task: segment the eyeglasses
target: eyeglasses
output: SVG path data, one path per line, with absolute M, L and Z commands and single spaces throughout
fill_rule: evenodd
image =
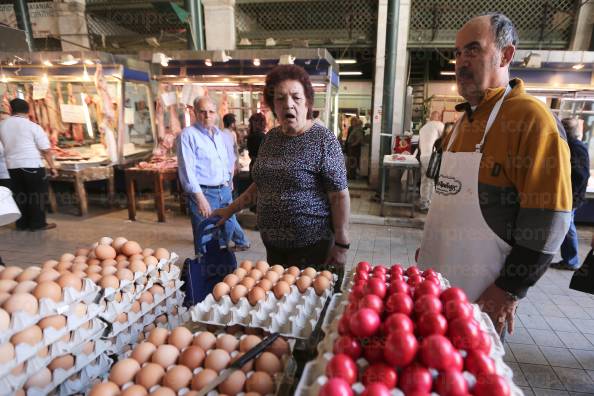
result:
M 210 114 L 211 114 L 213 115 L 217 113 L 213 110 L 205 110 L 199 109 L 198 108 L 197 113 L 205 115 Z

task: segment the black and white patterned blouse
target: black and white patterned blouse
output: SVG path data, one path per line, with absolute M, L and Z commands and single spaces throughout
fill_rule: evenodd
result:
M 298 248 L 312 245 L 323 239 L 329 239 L 331 235 L 332 225 L 328 192 L 342 191 L 347 188 L 347 182 L 344 158 L 338 140 L 330 130 L 316 123 L 303 134 L 298 136 L 287 136 L 278 128 L 271 129 L 260 148 L 257 159 L 252 171 L 252 176 L 257 186 L 258 192 L 257 213 L 259 230 L 265 244 L 279 248 Z

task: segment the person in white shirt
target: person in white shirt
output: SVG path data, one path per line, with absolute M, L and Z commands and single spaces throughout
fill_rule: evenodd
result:
M 0 141 L 0 186 L 5 187 L 11 189 L 10 176 L 6 164 L 4 157 L 4 147 Z M 11 115 L 6 111 L 0 108 L 0 122 L 6 119 Z
M 236 132 L 236 119 L 234 114 L 228 113 L 223 116 L 223 123 L 224 129 L 222 130 L 225 141 L 227 148 L 231 173 L 234 175 L 237 164 L 237 160 L 239 156 L 238 145 Z
M 43 129 L 37 124 L 28 119 L 29 106 L 26 101 L 18 98 L 10 101 L 12 115 L 0 123 L 0 141 L 4 147 L 5 160 L 11 180 L 13 194 L 22 216 L 16 223 L 17 230 L 28 230 L 35 231 L 55 228 L 56 224 L 46 222 L 45 205 L 48 192 L 48 183 L 43 159 L 45 159 L 52 175 L 57 175 L 57 170 L 54 166 L 49 139 Z
M 431 155 L 433 147 L 437 139 L 441 137 L 444 129 L 444 125 L 441 121 L 441 117 L 439 112 L 433 111 L 430 116 L 430 120 L 420 129 L 419 135 L 419 142 L 421 169 L 420 205 L 420 211 L 427 211 L 430 205 L 432 193 L 434 189 L 434 180 L 426 176 L 426 171 Z

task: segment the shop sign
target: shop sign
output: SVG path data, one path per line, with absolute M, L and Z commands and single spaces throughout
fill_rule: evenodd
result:
M 49 35 L 53 35 L 57 36 L 60 34 L 58 26 L 58 19 L 55 11 L 53 2 L 30 2 L 28 5 L 29 13 L 34 37 L 39 38 L 47 37 Z M 18 28 L 13 4 L 2 4 L 0 7 L 0 23 L 14 28 Z
M 81 105 L 66 104 L 60 103 L 60 110 L 62 122 L 67 123 L 77 123 L 81 124 L 85 123 L 84 110 L 83 106 Z

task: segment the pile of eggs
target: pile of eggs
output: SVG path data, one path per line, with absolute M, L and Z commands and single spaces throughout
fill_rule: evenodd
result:
M 185 327 L 177 327 L 170 331 L 157 327 L 150 332 L 146 340 L 135 347 L 129 358 L 120 360 L 112 367 L 107 381 L 96 385 L 91 390 L 88 396 L 132 396 L 151 395 L 174 396 L 181 394 L 192 396 L 213 380 L 227 367 L 242 355 L 262 341 L 261 337 L 254 335 L 244 335 L 240 337 L 224 333 L 218 335 L 205 331 L 194 334 Z M 279 337 L 267 350 L 238 370 L 218 386 L 219 394 L 234 395 L 243 392 L 251 396 L 272 394 L 275 390 L 275 377 L 284 370 L 284 363 L 290 353 L 289 343 Z
M 237 304 L 241 298 L 246 297 L 251 305 L 255 306 L 258 302 L 265 299 L 267 293 L 271 291 L 278 300 L 291 292 L 291 286 L 295 285 L 299 292 L 304 293 L 312 286 L 319 297 L 332 285 L 333 277 L 329 271 L 316 272 L 314 268 L 308 267 L 301 271 L 298 267 L 293 266 L 286 269 L 279 265 L 270 266 L 266 261 L 259 261 L 254 264 L 247 259 L 232 273 L 227 275 L 223 280 L 215 285 L 212 292 L 215 301 L 220 301 L 223 296 L 228 295 L 233 303 Z

